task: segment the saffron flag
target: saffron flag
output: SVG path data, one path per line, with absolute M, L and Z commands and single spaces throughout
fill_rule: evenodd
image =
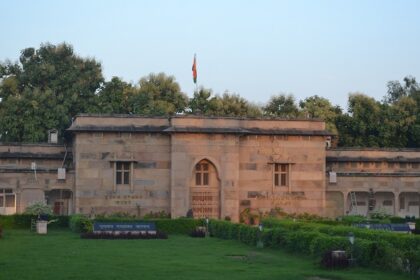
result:
M 196 54 L 194 54 L 194 58 L 192 68 L 193 80 L 196 85 L 197 82 L 197 67 L 196 58 Z

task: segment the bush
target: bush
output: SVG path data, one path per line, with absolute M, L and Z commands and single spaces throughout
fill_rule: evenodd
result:
M 0 238 L 2 238 L 3 230 L 2 231 L 2 226 L 0 223 Z
M 170 218 L 170 214 L 164 211 L 159 211 L 161 212 L 149 212 L 148 214 L 144 215 L 143 219 L 168 219 Z
M 401 223 L 405 223 L 407 222 L 406 218 L 396 217 L 394 216 L 389 218 L 391 224 L 392 223 L 396 223 L 394 224 Z
M 21 214 L 15 214 L 13 215 L 0 215 L 0 222 L 3 226 L 3 228 L 12 229 L 30 229 L 32 219 L 35 220 L 39 217 L 37 215 Z M 68 228 L 69 224 L 69 216 L 48 216 L 48 221 L 54 221 L 47 226 L 55 228 Z
M 48 227 L 55 228 L 69 228 L 69 221 L 71 216 L 66 216 L 62 215 L 64 216 L 53 216 L 49 217 L 49 221 L 54 221 L 48 225 Z
M 69 226 L 70 228 L 73 232 L 82 233 L 92 232 L 93 230 L 93 222 L 89 218 L 85 216 L 80 214 L 75 214 L 77 215 L 72 215 L 69 220 Z
M 294 231 L 290 233 L 287 235 L 286 244 L 286 248 L 294 252 L 297 252 L 306 254 L 310 254 L 311 252 L 311 244 L 313 240 L 320 237 L 322 235 L 318 232 L 304 231 L 299 230 L 301 231 Z
M 320 256 L 330 251 L 341 250 L 348 252 L 350 251 L 350 246 L 349 242 L 347 238 L 341 237 L 336 237 L 330 236 L 323 234 L 321 234 L 314 238 L 310 244 L 310 254 L 314 255 L 315 256 Z
M 47 205 L 43 202 L 36 202 L 26 208 L 24 212 L 24 214 L 33 215 L 37 215 L 35 216 L 42 215 L 51 215 L 53 214 L 51 206 Z

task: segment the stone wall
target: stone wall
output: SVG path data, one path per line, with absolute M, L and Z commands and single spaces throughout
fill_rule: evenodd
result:
M 150 212 L 166 211 L 171 213 L 172 217 L 186 216 L 192 206 L 192 193 L 201 191 L 195 185 L 195 165 L 202 160 L 209 162 L 217 175 L 216 183 L 211 186 L 212 194 L 219 200 L 219 218 L 228 218 L 239 222 L 239 214 L 245 206 L 255 210 L 268 211 L 275 207 L 294 212 L 309 212 L 323 215 L 325 200 L 325 124 L 319 121 L 255 120 L 227 118 L 179 117 L 165 118 L 148 118 L 132 116 L 100 116 L 91 115 L 77 117 L 69 131 L 74 132 L 74 162 L 76 166 L 76 211 L 82 213 L 95 213 L 122 212 L 140 215 Z M 289 185 L 285 189 L 273 186 L 273 163 L 285 163 L 290 165 Z M 130 162 L 132 179 L 129 185 L 118 186 L 115 181 L 116 173 L 115 162 Z
M 171 167 L 170 148 L 170 136 L 157 133 L 96 132 L 81 132 L 74 136 L 74 147 L 76 171 L 76 211 L 80 213 L 93 214 L 102 214 L 120 212 L 136 215 L 143 215 L 150 212 L 157 212 L 161 211 L 170 212 L 170 171 Z M 129 162 L 131 166 L 130 185 L 116 184 L 115 177 L 115 162 Z
M 411 193 L 416 194 L 420 192 L 420 150 L 412 149 L 336 149 L 327 151 L 327 178 L 326 183 L 327 191 L 333 193 L 341 192 L 343 199 L 343 211 L 340 215 L 351 213 L 352 209 L 351 205 L 350 192 L 355 192 L 358 206 L 355 213 L 359 214 L 366 215 L 373 211 L 380 211 L 394 215 L 404 216 L 409 215 L 419 216 L 417 196 L 408 195 Z M 330 172 L 334 172 L 337 176 L 336 183 L 331 183 L 329 179 Z M 329 209 L 326 213 L 330 216 L 336 216 L 337 212 L 333 209 Z M 336 200 L 333 196 L 329 196 L 333 201 Z M 369 211 L 369 203 L 373 206 Z
M 5 189 L 12 192 L 15 198 L 15 208 L 9 207 L 8 214 L 15 213 L 22 213 L 27 207 L 35 202 L 48 202 L 53 208 L 55 200 L 46 201 L 49 192 L 53 190 L 63 190 L 74 191 L 74 173 L 71 160 L 72 153 L 70 148 L 66 149 L 63 145 L 45 144 L 0 144 L 0 190 Z M 62 167 L 66 167 L 66 180 L 59 180 L 57 176 L 57 170 Z M 68 206 L 67 207 L 71 213 L 73 205 L 72 200 L 67 200 Z M 5 211 L 4 207 L 0 207 L 0 213 Z

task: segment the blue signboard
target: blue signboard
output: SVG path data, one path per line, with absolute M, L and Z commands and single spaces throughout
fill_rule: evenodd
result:
M 107 222 L 95 222 L 93 228 L 95 233 L 96 232 L 113 231 L 133 232 L 152 231 L 156 231 L 156 227 L 155 223 L 151 222 L 141 222 L 129 223 Z
M 382 230 L 398 232 L 409 232 L 411 231 L 409 225 L 405 224 L 374 224 L 360 223 L 358 224 L 353 224 L 353 226 L 360 228 L 365 228 L 375 230 Z

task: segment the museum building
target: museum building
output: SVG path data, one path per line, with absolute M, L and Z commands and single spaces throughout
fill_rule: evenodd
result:
M 330 140 L 333 135 L 326 130 L 324 121 L 311 120 L 254 119 L 186 116 L 160 117 L 146 117 L 130 115 L 77 115 L 67 130 L 66 144 L 59 144 L 57 131 L 53 130 L 49 132 L 49 143 L 37 144 L 12 143 L 0 145 L 0 214 L 22 213 L 27 206 L 35 202 L 44 201 L 52 207 L 55 214 L 83 213 L 92 215 L 116 213 L 127 213 L 139 216 L 152 212 L 170 213 L 171 217 L 180 217 L 192 213 L 194 217 L 225 218 L 238 222 L 240 214 L 247 209 L 263 213 L 278 208 L 290 213 L 308 213 L 333 217 L 348 214 L 367 214 L 373 211 L 384 211 L 392 215 L 407 216 L 419 216 L 420 186 L 420 149 L 343 149 L 331 148 Z

